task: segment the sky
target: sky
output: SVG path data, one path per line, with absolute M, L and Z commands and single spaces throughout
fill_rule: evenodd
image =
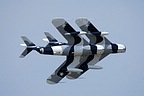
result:
M 144 96 L 144 62 L 143 53 L 144 43 L 143 45 L 144 37 L 144 1 L 142 0 L 0 0 L 0 45 L 1 43 L 0 52 L 0 96 L 67 96 L 86 96 L 90 95 L 95 96 Z M 58 56 L 42 55 L 34 51 L 32 52 L 23 59 L 19 58 L 20 55 L 24 49 L 24 48 L 19 45 L 23 42 L 20 36 L 27 36 L 31 40 L 38 46 L 45 46 L 47 43 L 41 40 L 45 37 L 44 32 L 49 32 L 57 39 L 62 42 L 66 42 L 66 41 L 52 24 L 51 21 L 55 18 L 59 17 L 63 18 L 71 24 L 75 30 L 80 31 L 79 27 L 75 24 L 75 20 L 80 17 L 84 17 L 90 20 L 99 30 L 104 31 L 108 31 L 110 34 L 106 37 L 111 41 L 115 43 L 119 43 L 124 44 L 127 48 L 126 53 L 120 54 L 113 54 L 108 56 L 100 62 L 99 61 L 98 65 L 104 68 L 101 70 L 89 70 L 78 79 L 74 80 L 69 80 L 64 78 L 61 83 L 54 85 L 47 84 L 46 80 L 55 70 L 59 66 L 65 61 L 65 57 Z

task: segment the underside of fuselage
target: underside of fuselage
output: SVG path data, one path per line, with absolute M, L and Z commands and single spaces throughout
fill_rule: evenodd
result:
M 25 36 L 22 36 L 22 38 L 25 44 L 21 44 L 21 45 L 26 47 L 26 48 L 20 56 L 20 58 L 23 58 L 33 50 L 34 50 L 40 53 L 41 54 L 47 55 L 51 55 L 66 56 L 66 59 L 54 72 L 47 80 L 47 83 L 51 84 L 55 84 L 62 80 L 65 76 L 69 79 L 76 79 L 79 77 L 88 70 L 91 69 L 93 69 L 98 70 L 103 68 L 99 66 L 94 65 L 97 63 L 107 56 L 112 53 L 123 53 L 126 51 L 126 47 L 124 45 L 120 44 L 113 43 L 106 38 L 105 35 L 108 35 L 108 32 L 102 32 L 97 29 L 88 19 L 84 18 L 80 18 L 76 20 L 76 23 L 81 30 L 82 31 L 77 31 L 72 28 L 68 22 L 61 18 L 57 18 L 57 19 L 52 20 L 52 23 L 61 34 L 67 41 L 67 43 L 62 43 L 60 42 L 49 33 L 47 32 L 45 32 L 46 37 L 47 38 L 42 40 L 49 42 L 48 43 L 45 47 L 41 47 L 37 46 Z M 88 37 L 89 41 L 89 42 L 84 38 L 80 35 L 85 35 Z

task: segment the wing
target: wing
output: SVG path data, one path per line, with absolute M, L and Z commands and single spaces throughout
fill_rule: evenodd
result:
M 86 35 L 90 40 L 90 44 L 103 44 L 103 46 L 105 46 L 106 49 L 108 43 L 108 45 L 112 43 L 105 37 L 100 35 L 96 35 L 93 33 L 100 33 L 100 31 L 97 31 L 99 30 L 95 28 L 91 22 L 86 19 L 82 18 L 76 20 L 76 24 L 80 27 L 82 31 L 86 31 L 88 33 L 90 32 L 91 34 L 86 34 Z M 97 55 L 99 54 L 93 55 L 91 55 L 87 56 L 85 60 L 80 60 L 85 62 L 79 62 L 81 63 L 77 66 L 74 66 L 77 68 L 83 70 L 83 72 L 79 73 L 74 72 L 70 72 L 67 76 L 68 79 L 75 79 L 82 75 L 84 73 L 89 69 L 97 69 L 101 68 L 94 65 L 97 63 L 108 55 L 109 55 L 109 52 L 105 52 L 101 55 Z
M 81 19 L 78 19 L 75 21 L 76 23 L 82 31 L 85 31 L 92 34 L 86 34 L 86 35 L 89 39 L 91 44 L 100 44 L 111 43 L 106 37 L 99 35 L 94 35 L 96 34 L 100 34 L 100 31 L 96 28 L 94 26 L 89 20 L 84 18 L 79 18 Z
M 66 61 L 62 62 L 64 63 L 60 65 L 62 66 L 59 66 L 53 74 L 47 79 L 47 83 L 51 84 L 55 84 L 59 82 L 61 80 L 68 74 L 67 67 L 67 66 L 73 62 L 74 56 L 67 56 Z
M 86 72 L 88 69 L 96 69 L 96 68 L 95 64 L 102 60 L 104 58 L 108 55 L 109 55 L 109 53 L 105 53 L 101 55 L 96 55 L 98 54 L 94 55 L 89 55 L 85 61 L 77 66 L 76 68 L 83 70 L 84 71 L 79 73 L 73 72 L 69 72 L 69 74 L 67 76 L 68 79 L 76 79 Z
M 63 19 L 57 18 L 59 19 L 54 19 L 53 18 L 52 23 L 62 35 L 68 42 L 68 44 L 73 45 L 75 45 L 81 43 L 83 44 L 88 42 L 83 38 L 81 36 L 75 35 L 65 35 L 68 33 L 72 33 L 77 32 Z
M 67 56 L 66 61 L 63 62 L 63 64 L 61 64 L 51 76 L 47 79 L 47 83 L 52 84 L 56 84 L 57 83 L 64 78 L 67 74 L 72 72 L 77 73 L 83 72 L 83 70 L 76 68 L 73 66 L 77 66 L 81 63 L 79 62 L 82 61 L 81 57 L 79 56 L 74 56 L 74 53 L 73 55 Z M 71 55 L 74 51 L 74 46 L 73 46 L 70 51 L 70 53 Z

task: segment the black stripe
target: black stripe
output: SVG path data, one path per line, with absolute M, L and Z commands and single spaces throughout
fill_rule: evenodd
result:
M 70 56 L 74 56 L 74 44 L 70 49 L 69 54 Z
M 80 32 L 71 32 L 70 34 L 73 36 L 77 36 Z
M 87 65 L 90 61 L 94 59 L 94 55 L 89 55 L 91 56 L 88 56 L 87 60 L 82 64 L 79 66 L 78 67 L 78 68 L 83 70 L 84 71 L 79 74 L 81 74 L 85 73 L 88 69 L 88 65 Z
M 67 70 L 67 66 L 71 64 L 73 62 L 74 58 L 74 53 L 73 55 L 74 50 L 74 46 L 72 46 L 69 53 L 71 55 L 67 56 L 67 57 L 65 62 L 56 70 L 56 74 L 61 77 L 63 78 L 64 77 L 69 73 Z M 63 73 L 63 75 L 60 74 Z
M 64 28 L 64 30 L 70 33 L 72 32 L 76 32 L 67 22 L 66 25 Z
M 116 44 L 111 44 L 112 48 L 112 53 L 117 53 L 118 51 L 118 45 Z
M 81 42 L 81 38 L 78 36 L 73 36 L 74 40 L 74 45 L 79 44 Z
M 67 70 L 67 66 L 73 62 L 74 58 L 74 56 L 67 56 L 66 61 L 58 68 L 57 73 L 58 76 L 63 78 L 64 77 L 69 73 Z M 63 75 L 60 74 L 63 73 Z
M 98 29 L 95 28 L 92 24 L 91 22 L 88 27 L 88 31 L 93 32 L 99 32 Z
M 44 49 L 44 53 L 42 54 L 49 54 L 53 55 L 54 54 L 52 48 L 50 47 L 45 47 Z
M 94 28 L 96 27 L 92 25 L 94 24 L 90 23 L 88 27 L 88 31 L 89 31 L 94 35 L 96 36 L 96 40 L 95 44 L 102 42 L 103 40 L 102 36 L 98 36 L 101 34 L 100 30 L 99 32 L 97 28 Z
M 102 42 L 103 41 L 103 37 L 101 36 L 96 36 L 95 34 L 96 38 L 96 44 Z
M 92 54 L 97 54 L 97 46 L 93 45 L 90 44 Z
M 79 73 L 71 73 L 71 76 L 74 76 L 75 79 L 82 75 L 83 74 L 88 70 L 88 65 L 87 65 L 90 61 L 94 59 L 94 55 L 89 55 L 86 60 L 85 62 L 80 65 L 79 65 L 76 67 L 84 71 L 78 74 Z
M 66 25 L 64 28 L 65 31 L 67 31 L 68 33 L 72 33 L 72 35 L 71 36 L 74 38 L 74 45 L 75 45 L 81 42 L 81 38 L 79 36 L 77 36 L 80 33 L 75 31 L 67 22 Z M 73 33 L 75 33 L 73 34 Z M 75 35 L 74 35 L 75 34 Z

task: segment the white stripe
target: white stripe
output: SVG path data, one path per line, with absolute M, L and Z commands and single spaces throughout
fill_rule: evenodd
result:
M 52 49 L 54 53 L 54 55 L 62 55 L 63 51 L 62 47 L 60 46 L 53 46 Z

